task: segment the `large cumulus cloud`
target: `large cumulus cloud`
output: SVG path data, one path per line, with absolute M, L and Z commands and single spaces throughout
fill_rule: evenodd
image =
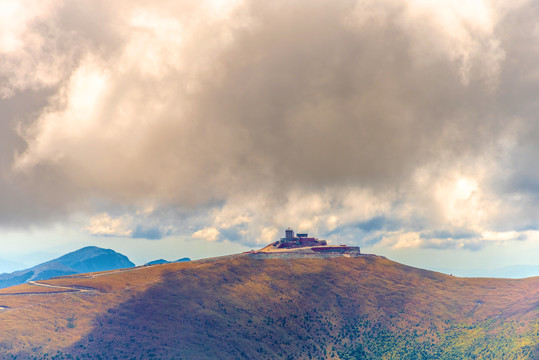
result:
M 2 203 L 4 225 L 64 217 L 77 211 L 94 217 L 87 228 L 96 233 L 155 234 L 190 232 L 199 238 L 261 242 L 272 239 L 281 226 L 292 225 L 336 237 L 356 237 L 403 246 L 462 246 L 488 240 L 519 238 L 524 230 L 535 227 L 533 210 L 539 178 L 531 166 L 537 152 L 533 134 L 537 133 L 534 92 L 537 88 L 537 9 L 532 2 L 440 1 L 435 6 L 423 1 L 268 1 L 244 1 L 160 2 L 39 2 L 23 21 L 11 24 L 2 40 L 3 85 L 4 103 L 41 92 L 48 95 L 45 105 L 37 100 L 35 112 L 14 114 L 5 120 L 6 138 L 14 144 L 3 149 L 4 173 L 3 191 L 17 196 Z M 163 212 L 178 214 L 159 220 Z M 177 218 L 192 225 L 176 226 Z

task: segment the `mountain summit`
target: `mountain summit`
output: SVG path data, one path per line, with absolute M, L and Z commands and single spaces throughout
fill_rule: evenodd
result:
M 296 255 L 305 254 L 303 255 L 326 254 L 330 255 L 333 254 L 360 255 L 360 247 L 341 245 L 328 245 L 326 240 L 321 240 L 313 237 L 309 237 L 307 233 L 295 234 L 291 228 L 288 228 L 285 232 L 285 237 L 275 242 L 274 242 L 259 250 L 248 252 L 261 255 L 264 254 L 270 254 L 274 256 L 280 254 L 286 256 L 293 254 Z
M 136 266 L 126 256 L 110 249 L 105 249 L 94 246 L 88 246 L 62 256 L 47 263 L 58 263 L 71 268 L 80 273 L 101 271 L 132 267 Z
M 47 279 L 54 277 L 90 272 L 94 272 L 133 267 L 136 266 L 126 256 L 109 249 L 105 249 L 94 246 L 88 246 L 49 261 L 30 268 L 9 273 L 0 274 L 0 288 L 22 284 L 26 282 Z

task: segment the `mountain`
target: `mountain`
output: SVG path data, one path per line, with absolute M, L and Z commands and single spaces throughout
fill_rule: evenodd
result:
M 345 256 L 291 256 L 243 254 L 221 258 L 141 267 L 87 275 L 74 275 L 0 290 L 0 358 L 94 358 L 257 359 L 333 359 L 337 360 L 382 359 L 530 359 L 539 359 L 539 277 L 520 279 L 460 278 L 406 266 L 375 255 Z
M 52 277 L 83 273 L 109 270 L 132 267 L 136 266 L 126 256 L 109 249 L 104 249 L 93 246 L 88 246 L 62 256 L 53 260 L 40 264 L 28 269 L 16 271 L 11 273 L 0 274 L 0 288 L 22 284 L 29 281 L 34 281 L 48 279 Z
M 0 259 L 0 273 L 10 272 L 21 268 L 25 266 L 21 263 L 3 259 Z
M 60 257 L 49 262 L 50 263 L 59 263 L 69 267 L 80 273 L 101 271 L 110 270 L 133 267 L 136 266 L 126 256 L 109 249 L 105 249 L 93 246 L 88 246 Z
M 503 278 L 519 278 L 535 276 L 539 276 L 539 265 L 514 265 L 495 269 L 487 272 L 485 271 L 477 271 L 475 276 L 489 276 Z
M 481 268 L 464 270 L 460 270 L 445 268 L 437 268 L 433 270 L 442 272 L 446 274 L 451 274 L 463 277 L 484 277 L 507 278 L 512 278 L 514 279 L 530 277 L 539 276 L 539 265 L 513 265 L 497 268 L 486 268 L 488 269 Z
M 539 276 L 539 265 L 512 265 L 514 266 L 509 266 L 498 269 L 494 271 L 492 276 L 498 277 L 517 278 L 536 276 Z
M 174 262 L 178 262 L 191 261 L 191 259 L 186 257 L 173 261 L 169 261 L 162 259 L 151 261 L 145 264 L 146 265 L 153 265 L 166 264 Z

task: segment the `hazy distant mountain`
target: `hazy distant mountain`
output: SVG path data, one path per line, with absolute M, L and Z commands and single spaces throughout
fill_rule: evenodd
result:
M 68 277 L 48 280 L 49 288 L 27 284 L 0 291 L 0 295 L 14 292 L 20 295 L 0 296 L 0 317 L 8 331 L 0 332 L 0 358 L 46 358 L 54 354 L 55 359 L 94 358 L 147 359 L 234 359 L 421 360 L 499 359 L 530 360 L 539 359 L 539 277 L 524 279 L 461 278 L 410 267 L 373 255 L 330 258 L 262 258 L 245 254 L 234 257 L 135 268 L 121 272 L 105 273 L 93 278 Z M 39 296 L 36 291 L 46 292 Z
M 509 278 L 522 278 L 526 277 L 539 276 L 539 265 L 512 265 L 514 266 L 509 266 L 493 270 L 490 276 L 494 277 Z
M 457 271 L 444 268 L 435 269 L 441 272 L 448 274 L 452 274 L 457 276 L 468 277 L 476 277 L 499 278 L 514 278 L 514 279 L 531 277 L 535 276 L 539 276 L 539 265 L 513 265 L 492 269 L 477 269 L 465 270 Z
M 185 257 L 174 261 L 169 261 L 162 259 L 151 261 L 145 264 L 146 265 L 152 265 L 165 264 L 175 262 L 180 262 L 191 261 L 191 259 L 187 257 Z
M 0 288 L 3 288 L 20 284 L 30 281 L 48 279 L 52 277 L 70 275 L 80 273 L 103 271 L 131 267 L 136 266 L 126 256 L 109 249 L 105 249 L 93 246 L 89 246 L 67 254 L 55 259 L 35 266 L 30 268 L 9 273 L 0 274 Z
M 0 259 L 0 273 L 11 272 L 25 267 L 25 265 L 19 262 L 16 262 L 3 259 Z

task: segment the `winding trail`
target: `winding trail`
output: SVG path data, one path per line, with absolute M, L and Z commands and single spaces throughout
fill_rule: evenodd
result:
M 37 286 L 55 289 L 59 289 L 62 291 L 55 291 L 51 293 L 72 292 L 98 292 L 98 290 L 93 288 L 88 287 L 74 286 L 67 286 L 53 285 L 44 283 L 40 283 L 36 281 L 29 281 L 28 284 L 32 285 Z M 46 293 L 48 292 L 43 292 Z
M 0 293 L 0 296 L 26 295 L 45 295 L 66 293 L 83 292 L 99 292 L 97 289 L 88 287 L 76 286 L 66 286 L 54 285 L 42 283 L 35 281 L 30 281 L 26 284 L 35 286 L 48 288 L 52 291 L 28 291 L 22 292 L 4 293 Z M 0 310 L 2 310 L 9 307 L 0 306 Z M 53 292 L 52 289 L 59 289 Z
M 22 306 L 13 307 L 5 305 L 0 305 L 0 314 L 5 314 L 20 310 L 31 308 L 79 293 L 92 294 L 90 293 L 111 294 L 118 293 L 141 287 L 147 286 L 156 283 L 161 282 L 165 279 L 187 271 L 191 271 L 204 265 L 205 261 L 193 261 L 191 266 L 170 273 L 164 274 L 152 280 L 133 285 L 129 285 L 113 291 L 100 291 L 99 289 L 77 285 L 71 286 L 59 285 L 55 285 L 34 281 L 30 281 L 26 284 L 49 289 L 52 291 L 20 292 L 22 293 L 0 293 L 0 297 L 5 296 L 29 296 L 48 295 L 53 297 L 48 299 L 34 303 Z M 94 278 L 117 273 L 136 271 L 149 268 L 147 266 L 138 266 L 138 267 L 122 269 L 98 273 L 94 273 L 79 275 L 70 275 L 63 278 Z M 162 264 L 158 264 L 150 266 L 162 266 Z M 56 298 L 54 295 L 60 295 Z

